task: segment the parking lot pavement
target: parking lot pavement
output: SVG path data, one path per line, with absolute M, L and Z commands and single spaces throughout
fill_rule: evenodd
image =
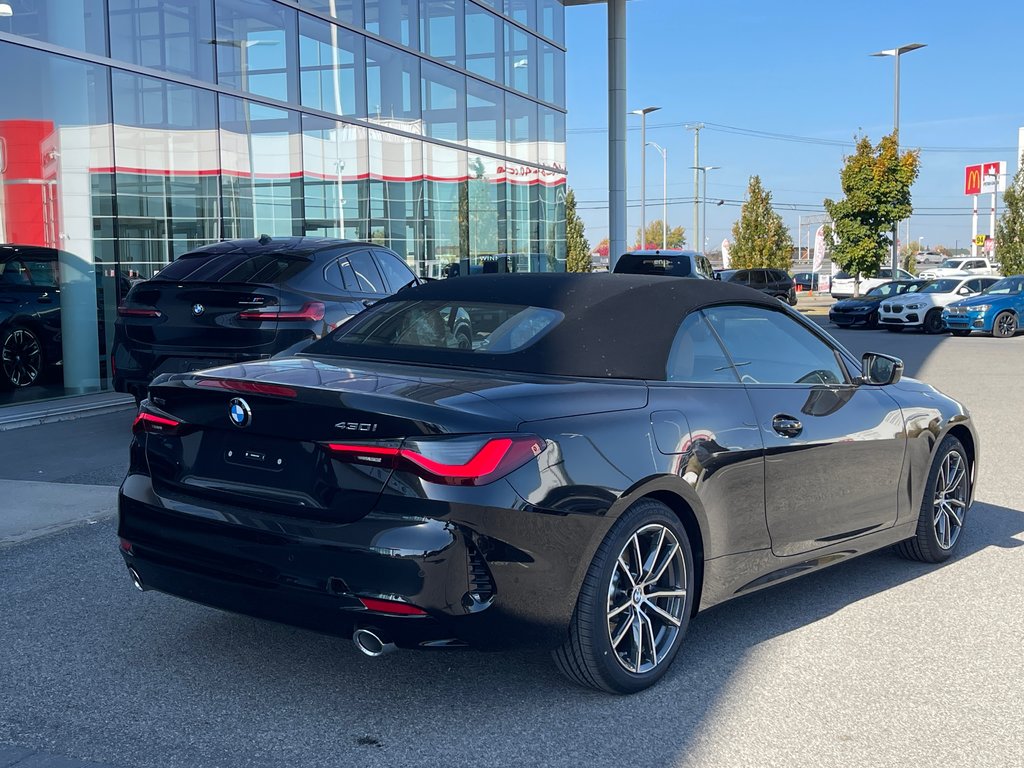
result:
M 485 654 L 472 651 L 402 652 L 374 661 L 358 656 L 349 641 L 223 613 L 131 587 L 117 552 L 114 524 L 111 518 L 0 548 L 0 750 L 4 744 L 121 766 L 180 766 L 609 765 L 708 766 L 1021 765 L 1024 752 L 1024 665 L 1020 661 L 1024 622 L 1024 480 L 1018 468 L 1022 414 L 1014 396 L 1024 371 L 1024 340 L 967 339 L 849 330 L 835 333 L 856 352 L 872 349 L 906 357 L 908 369 L 967 402 L 980 426 L 983 459 L 978 494 L 957 559 L 940 567 L 906 562 L 885 550 L 732 602 L 696 617 L 676 665 L 660 685 L 635 697 L 612 697 L 571 687 L 558 676 L 546 656 L 531 653 Z

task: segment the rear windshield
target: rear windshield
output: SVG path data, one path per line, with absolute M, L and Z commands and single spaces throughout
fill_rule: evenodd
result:
M 472 354 L 508 354 L 526 349 L 558 324 L 565 316 L 557 310 L 521 305 L 480 302 L 399 301 L 382 303 L 306 350 L 312 354 L 349 354 L 357 356 L 391 356 L 402 349 L 440 350 Z
M 179 282 L 202 282 L 276 284 L 290 279 L 310 263 L 308 259 L 284 255 L 280 253 L 250 254 L 241 251 L 209 255 L 203 254 L 185 255 L 162 269 L 152 279 L 160 281 Z
M 614 269 L 614 273 L 631 274 L 656 274 L 685 277 L 692 275 L 691 264 L 689 257 L 675 258 L 666 256 L 625 254 L 619 258 Z

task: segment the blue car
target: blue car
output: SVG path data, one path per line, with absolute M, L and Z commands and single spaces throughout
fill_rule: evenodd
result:
M 1024 275 L 1015 275 L 999 280 L 982 293 L 950 304 L 943 310 L 942 317 L 944 328 L 956 336 L 968 336 L 975 330 L 985 332 L 999 338 L 1013 337 L 1019 328 L 1021 315 L 1024 315 Z

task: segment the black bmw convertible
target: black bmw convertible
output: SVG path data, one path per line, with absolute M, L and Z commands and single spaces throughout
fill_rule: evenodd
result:
M 551 649 L 561 672 L 583 685 L 618 693 L 639 692 L 665 675 L 696 611 L 888 545 L 919 561 L 942 562 L 955 552 L 974 493 L 979 441 L 965 408 L 923 383 L 903 378 L 900 360 L 870 353 L 858 360 L 817 327 L 769 296 L 726 283 L 646 276 L 518 274 L 432 282 L 384 300 L 293 357 L 157 377 L 136 418 L 129 473 L 118 495 L 120 549 L 135 584 L 224 609 L 352 637 L 370 657 L 397 647 L 533 646 Z

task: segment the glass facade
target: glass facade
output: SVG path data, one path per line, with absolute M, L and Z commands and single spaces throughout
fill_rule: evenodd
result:
M 564 9 L 560 0 L 7 0 L 0 15 L 0 68 L 18 75 L 7 81 L 0 111 L 0 405 L 108 389 L 111 373 L 108 355 L 118 303 L 134 282 L 147 278 L 189 249 L 221 239 L 260 236 L 320 235 L 372 241 L 393 248 L 419 276 L 440 277 L 472 271 L 563 271 L 565 262 L 565 156 Z

